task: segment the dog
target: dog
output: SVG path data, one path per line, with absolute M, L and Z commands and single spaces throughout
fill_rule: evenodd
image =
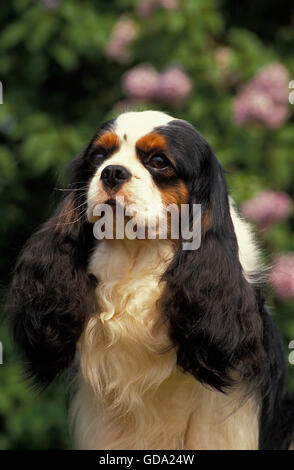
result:
M 263 297 L 264 270 L 251 228 L 239 215 L 228 193 L 224 172 L 210 146 L 191 124 L 158 111 L 125 112 L 102 125 L 83 153 L 73 160 L 71 166 L 72 180 L 55 214 L 30 239 L 22 251 L 14 272 L 10 294 L 10 316 L 15 340 L 27 358 L 27 375 L 44 387 L 63 371 L 70 370 L 74 380 L 70 417 L 76 449 L 288 449 L 294 437 L 294 397 L 285 388 L 286 364 L 282 344 Z M 104 204 L 111 208 L 113 219 L 117 210 L 114 206 L 120 196 L 127 205 L 138 204 L 153 220 L 168 206 L 201 205 L 201 220 L 192 223 L 201 231 L 201 243 L 197 249 L 183 249 L 184 239 L 171 239 L 169 228 L 165 240 L 156 235 L 153 239 L 94 238 L 93 228 L 103 215 L 95 215 L 95 207 Z

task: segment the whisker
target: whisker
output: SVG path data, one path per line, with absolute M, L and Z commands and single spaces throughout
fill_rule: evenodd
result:
M 67 188 L 54 188 L 54 190 L 61 191 L 66 191 L 71 192 L 78 191 L 82 191 L 87 189 L 87 187 L 83 187 L 75 189 Z
M 82 213 L 80 217 L 79 218 L 69 222 L 59 223 L 53 225 L 55 226 L 59 226 L 70 225 L 75 223 L 79 221 L 83 218 L 87 211 L 87 207 Z
M 78 205 L 74 210 L 75 210 L 89 203 L 88 202 L 86 199 L 82 204 Z
M 69 210 L 65 212 L 64 213 L 65 216 L 71 213 L 71 212 L 75 212 L 76 210 L 77 209 L 87 204 L 88 202 L 87 200 L 85 201 L 81 204 L 72 209 Z M 51 217 L 51 219 L 55 219 L 60 218 L 60 214 L 58 214 L 56 215 Z M 86 194 L 82 194 L 80 195 L 86 196 Z
M 90 182 L 88 181 L 75 181 L 71 183 L 70 182 L 69 186 L 73 186 L 77 184 L 87 184 Z
M 66 215 L 67 215 L 72 212 L 77 211 L 75 210 L 87 204 L 88 202 L 87 200 L 85 201 L 81 204 L 77 206 L 73 209 L 72 210 L 68 210 L 68 211 L 63 214 Z
M 87 206 L 81 213 L 79 217 L 73 221 L 56 223 L 53 224 L 54 227 L 60 226 L 71 225 L 83 219 L 85 216 L 89 207 L 90 210 L 93 210 L 95 206 L 95 202 L 93 197 L 89 197 L 88 199 L 78 206 L 73 209 L 68 211 L 64 214 L 65 216 L 79 208 L 85 206 Z M 51 220 L 60 218 L 60 214 L 56 214 L 58 215 L 51 217 Z M 43 231 L 49 230 L 51 229 L 50 225 L 49 227 L 44 227 L 40 230 Z

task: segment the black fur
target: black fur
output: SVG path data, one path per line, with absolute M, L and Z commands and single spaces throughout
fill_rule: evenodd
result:
M 13 312 L 13 331 L 15 340 L 23 350 L 29 362 L 27 369 L 28 375 L 33 377 L 40 383 L 45 385 L 52 381 L 56 375 L 67 367 L 74 357 L 76 343 L 82 331 L 85 319 L 93 306 L 94 297 L 90 295 L 94 284 L 86 273 L 88 254 L 88 227 L 68 220 L 58 216 L 72 196 L 70 194 L 61 205 L 56 215 L 36 233 L 31 238 L 25 247 L 16 267 L 9 299 L 10 308 Z M 69 225 L 55 225 L 64 223 Z
M 155 129 L 167 137 L 170 151 L 176 161 L 178 173 L 189 189 L 190 204 L 195 203 L 201 204 L 203 222 L 208 214 L 210 222 L 202 231 L 201 247 L 197 250 L 184 251 L 181 244 L 171 264 L 163 277 L 166 287 L 160 302 L 162 310 L 170 325 L 170 335 L 177 348 L 178 364 L 186 371 L 190 372 L 203 383 L 225 392 L 232 383 L 236 372 L 247 386 L 248 393 L 252 393 L 261 404 L 260 421 L 260 449 L 287 449 L 294 440 L 294 396 L 287 391 L 285 386 L 286 362 L 280 338 L 262 299 L 261 289 L 257 283 L 248 283 L 245 278 L 239 261 L 237 242 L 229 209 L 228 194 L 223 171 L 209 145 L 190 124 L 181 121 L 174 121 L 165 127 Z
M 232 383 L 232 371 L 238 371 L 245 378 L 255 377 L 263 366 L 265 357 L 262 342 L 262 323 L 258 312 L 254 288 L 244 277 L 238 256 L 238 246 L 230 214 L 227 190 L 223 171 L 209 145 L 189 124 L 174 120 L 167 128 L 161 130 L 168 138 L 171 154 L 176 157 L 176 161 L 185 165 L 188 155 L 190 170 L 186 179 L 190 195 L 190 204 L 196 203 L 201 204 L 202 216 L 209 215 L 210 225 L 202 231 L 201 248 L 196 250 L 183 250 L 181 245 L 173 261 L 164 276 L 167 286 L 161 302 L 162 308 L 170 324 L 170 334 L 178 349 L 178 363 L 185 371 L 189 371 L 199 380 L 221 390 Z

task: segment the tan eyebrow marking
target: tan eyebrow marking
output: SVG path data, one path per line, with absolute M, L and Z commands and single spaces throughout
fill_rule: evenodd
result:
M 167 150 L 167 145 L 164 136 L 161 135 L 156 133 L 150 133 L 140 138 L 136 143 L 136 147 L 144 152 L 148 152 L 154 150 L 160 150 L 164 151 Z
M 120 146 L 120 142 L 118 136 L 113 132 L 106 132 L 96 139 L 94 143 L 94 146 L 98 146 L 103 147 L 106 151 L 111 152 L 118 150 Z

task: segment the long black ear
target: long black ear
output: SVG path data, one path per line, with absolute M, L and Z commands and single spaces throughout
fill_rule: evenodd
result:
M 76 342 L 81 334 L 86 316 L 93 307 L 95 280 L 89 277 L 86 271 L 90 241 L 93 237 L 90 226 L 81 220 L 81 216 L 78 210 L 80 200 L 76 196 L 78 190 L 69 193 L 60 205 L 55 215 L 43 225 L 41 229 L 31 237 L 21 254 L 15 270 L 8 302 L 8 308 L 10 315 L 15 341 L 20 346 L 28 360 L 27 371 L 30 377 L 34 378 L 39 384 L 46 385 L 60 372 L 68 366 L 74 357 Z
M 233 375 L 248 378 L 255 376 L 263 361 L 262 334 L 262 327 L 254 291 L 254 286 L 248 283 L 243 274 L 238 254 L 238 246 L 230 211 L 227 190 L 224 173 L 209 145 L 199 134 L 194 131 L 195 144 L 190 146 L 187 152 L 194 152 L 192 165 L 197 171 L 190 186 L 190 204 L 196 203 L 201 204 L 202 224 L 202 236 L 200 249 L 184 251 L 181 243 L 171 264 L 162 279 L 167 283 L 161 301 L 161 307 L 170 325 L 170 336 L 177 349 L 178 364 L 186 371 L 190 372 L 199 380 L 220 390 L 231 384 Z

